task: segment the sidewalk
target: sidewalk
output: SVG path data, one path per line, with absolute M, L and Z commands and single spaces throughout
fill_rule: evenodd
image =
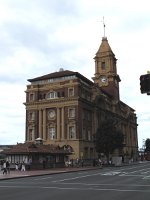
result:
M 92 170 L 100 168 L 101 167 L 78 167 L 80 168 L 74 167 L 70 167 L 66 168 L 57 168 L 41 170 L 36 170 L 20 171 L 12 170 L 11 169 L 10 174 L 4 174 L 3 176 L 3 171 L 0 171 L 0 180 L 5 180 L 15 178 L 19 178 L 33 176 L 40 176 L 44 175 L 53 174 L 66 173 L 79 171 Z
M 11 169 L 10 174 L 7 174 L 3 175 L 3 171 L 0 171 L 0 180 L 6 180 L 8 179 L 19 178 L 33 176 L 39 176 L 51 174 L 67 173 L 71 172 L 82 171 L 98 169 L 103 169 L 99 166 L 94 167 L 92 166 L 87 167 L 89 166 L 85 167 L 74 167 L 58 168 L 54 168 L 42 170 L 35 170 L 19 171 L 12 170 Z M 119 167 L 127 166 L 130 165 L 134 165 L 138 164 L 143 163 L 143 161 L 137 161 L 139 162 L 135 162 L 128 164 L 123 164 L 120 166 L 118 166 Z M 149 162 L 150 161 L 146 161 L 144 162 Z M 116 166 L 113 167 L 118 167 Z M 104 167 L 105 169 L 105 166 Z

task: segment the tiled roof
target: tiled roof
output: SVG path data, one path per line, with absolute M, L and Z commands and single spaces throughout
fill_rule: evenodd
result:
M 13 146 L 13 148 L 5 150 L 4 151 L 5 154 L 20 154 L 37 153 L 44 153 L 48 154 L 46 153 L 53 154 L 71 154 L 71 152 L 67 150 L 65 150 L 56 145 L 47 145 L 31 143 L 20 143 L 18 144 Z
M 57 78 L 67 76 L 71 76 L 75 75 L 80 78 L 87 82 L 91 83 L 92 85 L 93 83 L 93 82 L 82 75 L 80 73 L 72 71 L 67 70 L 63 70 L 63 71 L 56 72 L 48 74 L 38 77 L 32 79 L 28 79 L 29 82 L 31 82 L 43 80 L 54 78 Z
M 65 71 L 61 71 L 48 74 L 38 77 L 32 79 L 28 79 L 29 82 L 31 82 L 35 81 L 48 79 L 52 78 L 56 78 L 66 76 L 74 75 L 76 72 L 71 71 L 67 70 L 63 70 Z

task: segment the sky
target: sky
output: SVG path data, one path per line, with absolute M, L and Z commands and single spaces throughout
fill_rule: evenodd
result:
M 140 83 L 139 79 L 140 75 L 145 74 L 150 70 L 150 11 L 149 0 L 127 0 L 125 1 L 115 0 L 25 0 L 0 0 L 0 92 L 0 145 L 9 144 L 14 144 L 25 141 L 25 107 L 23 103 L 27 100 L 25 95 L 26 85 L 30 83 L 26 80 L 57 71 L 61 68 L 65 70 L 77 71 L 89 79 L 94 76 L 95 70 L 94 57 L 99 47 L 104 34 L 103 23 L 103 16 L 105 21 L 105 35 L 117 59 L 117 72 L 121 78 L 120 87 L 120 99 L 134 109 L 137 115 L 138 129 L 138 137 L 139 147 L 141 148 L 145 139 L 150 138 L 150 96 L 140 93 Z

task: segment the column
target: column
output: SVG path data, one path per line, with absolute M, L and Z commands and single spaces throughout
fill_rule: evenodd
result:
M 36 138 L 35 137 L 35 126 L 36 125 L 32 126 L 32 132 L 33 130 L 32 135 L 32 139 L 34 142 Z
M 43 139 L 46 140 L 46 109 L 44 109 L 43 112 Z
M 39 113 L 39 137 L 42 138 L 42 110 L 40 108 Z
M 62 107 L 62 115 L 61 122 L 62 128 L 61 126 L 62 130 L 62 140 L 64 140 L 64 107 Z
M 57 108 L 57 139 L 60 140 L 60 108 Z

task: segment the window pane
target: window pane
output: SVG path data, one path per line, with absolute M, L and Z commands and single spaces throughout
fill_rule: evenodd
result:
M 75 128 L 73 127 L 69 127 L 69 137 L 70 139 L 74 138 L 75 132 Z
M 30 94 L 30 101 L 33 101 L 34 99 L 34 94 Z
M 69 98 L 70 96 L 74 96 L 74 92 L 73 88 L 69 88 L 68 90 L 68 94 Z
M 30 121 L 34 120 L 34 112 L 30 112 L 29 115 L 29 119 Z
M 52 99 L 57 98 L 57 93 L 55 92 L 49 92 L 47 96 L 48 99 Z
M 88 130 L 88 140 L 91 140 L 91 132 L 92 131 Z
M 75 109 L 69 109 L 69 117 L 75 117 Z
M 101 64 L 101 68 L 104 69 L 105 69 L 105 62 L 102 62 Z
M 34 139 L 34 130 L 35 129 L 31 128 L 29 130 L 29 141 L 33 141 Z
M 51 127 L 49 131 L 50 135 L 50 139 L 52 140 L 55 139 L 55 128 L 53 127 Z

